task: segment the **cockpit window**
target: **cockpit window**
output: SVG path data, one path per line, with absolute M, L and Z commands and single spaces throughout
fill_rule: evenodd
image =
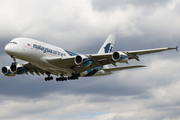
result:
M 11 42 L 8 44 L 17 44 L 17 42 Z

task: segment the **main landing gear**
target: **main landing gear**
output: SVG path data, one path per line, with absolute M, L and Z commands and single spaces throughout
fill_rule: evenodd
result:
M 53 78 L 52 76 L 47 76 L 49 77 L 45 77 L 45 81 L 49 81 L 54 79 Z
M 61 77 L 57 78 L 56 77 L 56 81 L 63 81 L 72 80 L 76 80 L 77 79 L 78 80 L 80 75 L 78 74 L 72 74 L 72 76 L 64 77 L 62 74 Z
M 64 77 L 62 74 L 61 77 L 57 77 L 56 80 L 57 81 L 61 81 L 74 80 L 78 80 L 80 75 L 78 74 L 72 74 L 72 76 Z M 48 74 L 48 77 L 45 77 L 45 81 L 49 81 L 53 80 L 53 77 L 49 75 L 51 74 Z
M 14 62 L 12 63 L 17 64 L 16 59 L 12 54 L 11 59 L 12 57 Z
M 47 77 L 45 77 L 45 81 L 48 81 L 53 80 L 53 76 L 50 76 L 50 73 L 48 72 L 45 73 L 49 76 Z

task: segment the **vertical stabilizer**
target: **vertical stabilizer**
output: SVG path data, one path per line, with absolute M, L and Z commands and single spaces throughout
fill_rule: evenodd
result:
M 97 54 L 111 53 L 113 50 L 114 44 L 116 37 L 115 35 L 110 34 L 106 40 L 101 48 Z
M 116 37 L 115 35 L 110 34 L 106 40 L 97 54 L 111 53 L 113 50 Z M 108 68 L 108 65 L 104 65 L 103 68 Z

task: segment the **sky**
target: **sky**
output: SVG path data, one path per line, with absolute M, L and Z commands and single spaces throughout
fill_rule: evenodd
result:
M 140 56 L 140 62 L 133 60 L 129 60 L 129 65 L 145 65 L 148 67 L 142 68 L 115 72 L 113 75 L 99 77 L 81 78 L 75 81 L 57 82 L 55 80 L 48 82 L 43 81 L 46 76 L 18 75 L 14 77 L 7 77 L 0 74 L 0 119 L 3 120 L 64 120 L 139 120 L 180 120 L 180 73 L 180 54 L 174 50 L 153 54 Z M 180 0 L 150 0 L 146 1 L 142 0 L 37 0 L 0 0 L 0 66 L 10 66 L 13 60 L 4 52 L 4 46 L 12 39 L 18 37 L 27 37 L 32 38 L 58 46 L 68 50 L 84 54 L 96 54 L 110 33 L 117 36 L 114 51 L 123 51 L 138 50 L 165 47 L 175 47 L 180 44 Z M 126 66 L 126 64 L 118 64 L 118 66 Z M 23 63 L 24 61 L 17 60 L 18 63 Z

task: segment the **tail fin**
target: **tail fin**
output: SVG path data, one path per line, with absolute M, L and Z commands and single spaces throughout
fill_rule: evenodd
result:
M 115 35 L 110 34 L 106 40 L 97 54 L 111 53 L 113 50 L 114 45 L 116 37 Z M 104 65 L 103 68 L 109 68 L 108 65 Z
M 116 37 L 116 36 L 111 34 L 111 35 L 108 36 L 108 37 L 101 48 L 97 54 L 111 53 L 113 50 L 114 44 Z

